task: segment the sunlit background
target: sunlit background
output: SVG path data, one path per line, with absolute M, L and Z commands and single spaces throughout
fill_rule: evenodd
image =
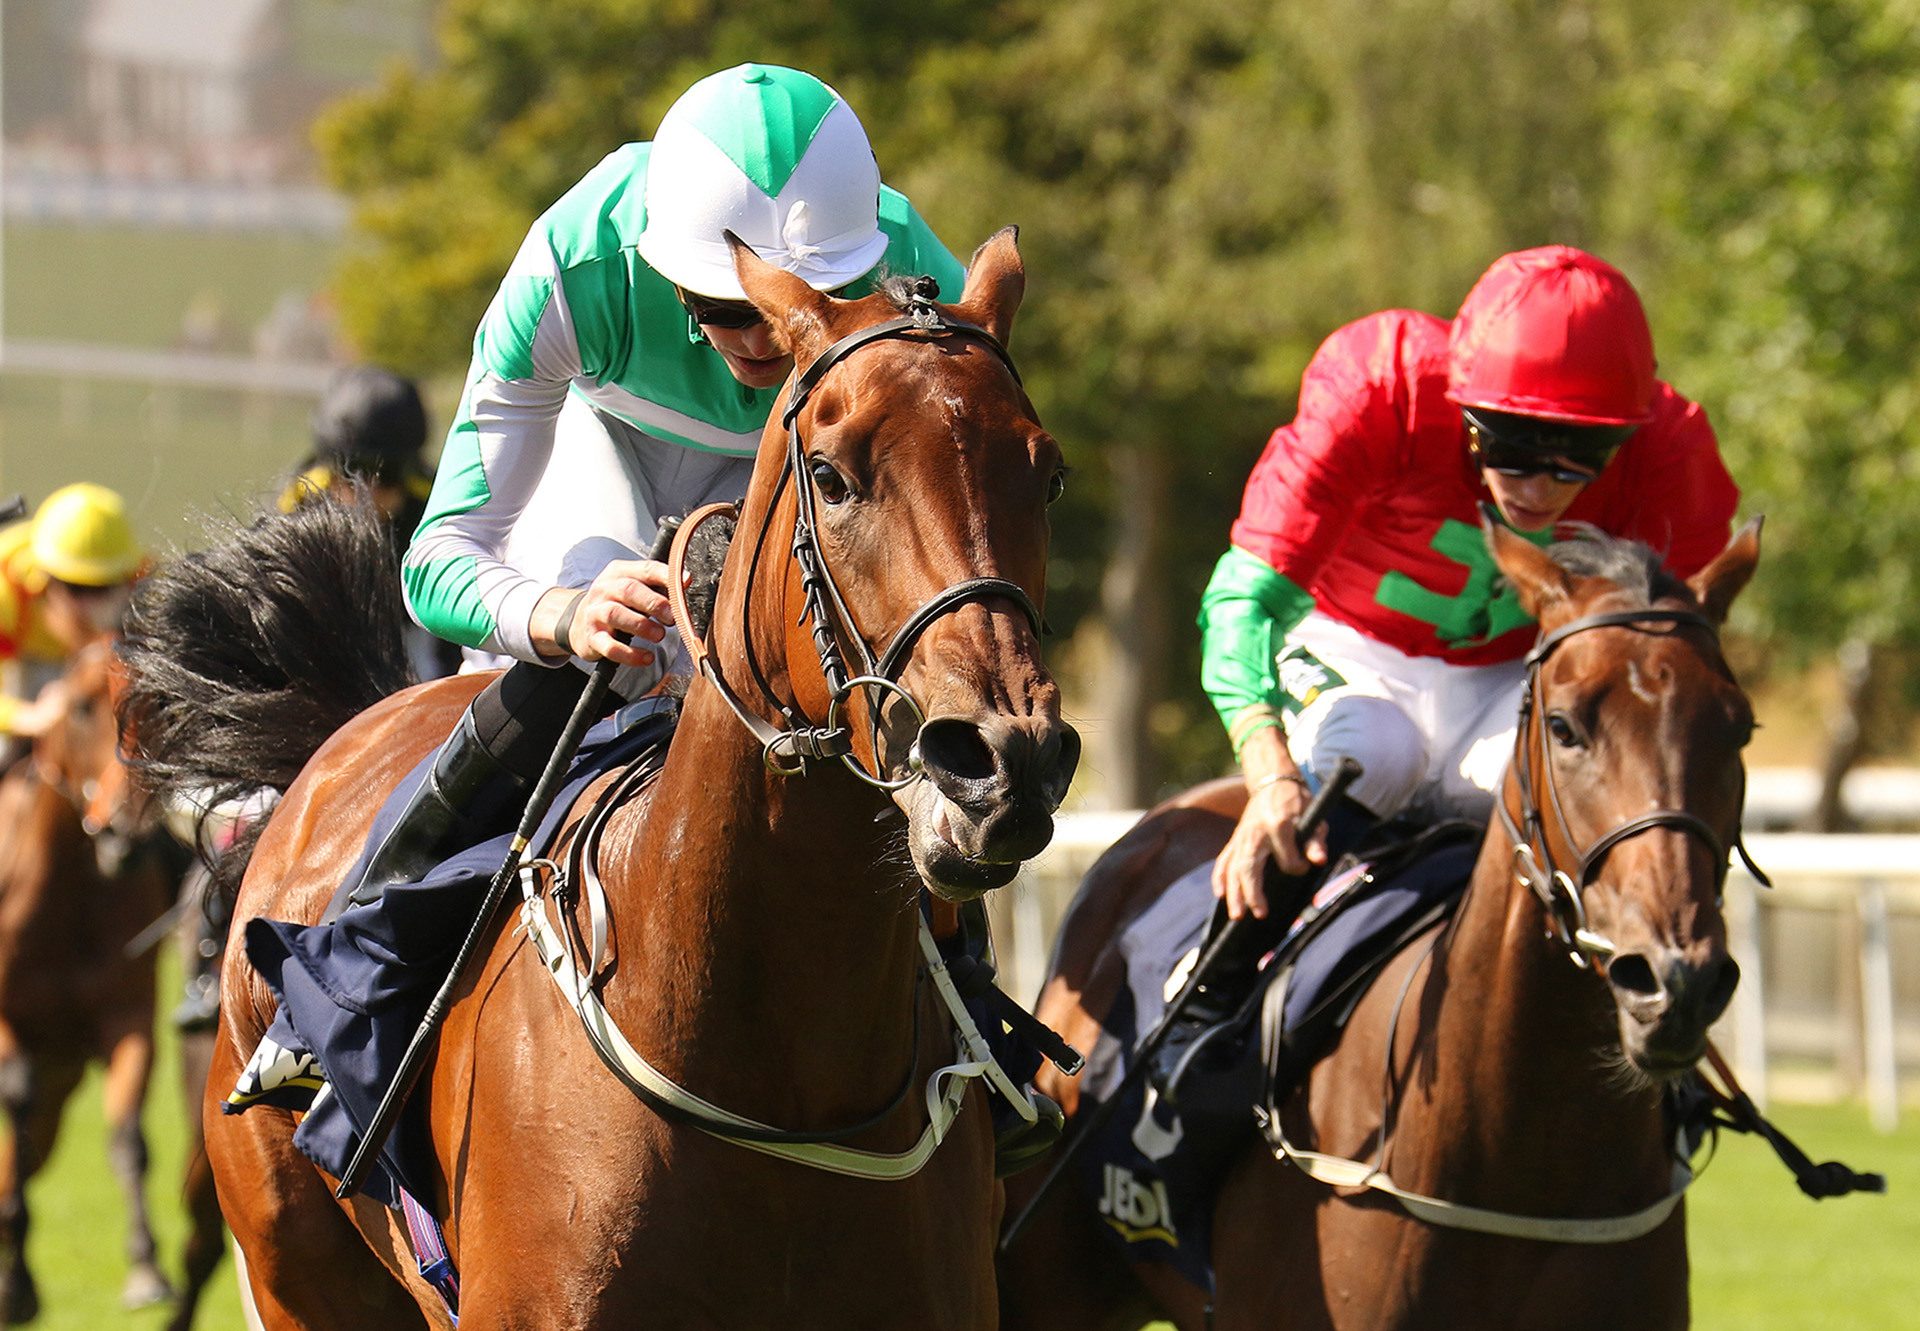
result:
M 1903 833 L 1920 823 L 1920 781 L 1912 780 L 1920 612 L 1920 9 L 1893 1 L 1391 0 L 1368 6 L 1119 0 L 721 3 L 685 0 L 4 0 L 0 16 L 0 497 L 94 479 L 122 491 L 157 552 L 195 540 L 195 512 L 249 512 L 304 452 L 313 397 L 336 365 L 371 358 L 422 378 L 442 429 L 477 317 L 531 218 L 612 146 L 647 135 L 673 97 L 699 75 L 746 58 L 802 65 L 840 87 L 868 125 L 883 169 L 961 255 L 1003 223 L 1020 222 L 1031 291 L 1014 344 L 1038 406 L 1077 470 L 1057 517 L 1049 609 L 1073 717 L 1090 739 L 1077 805 L 1130 810 L 1224 767 L 1227 747 L 1197 687 L 1193 611 L 1250 467 L 1319 339 L 1344 321 L 1390 305 L 1447 313 L 1499 252 L 1554 240 L 1583 245 L 1623 266 L 1647 298 L 1664 376 L 1708 408 L 1752 512 L 1768 514 L 1763 571 L 1734 623 L 1736 661 L 1761 702 L 1751 825 Z M 1864 870 L 1835 851 L 1831 877 L 1800 873 L 1752 917 L 1742 944 L 1767 960 L 1766 1035 L 1745 1037 L 1779 1097 L 1827 1103 L 1809 1136 L 1843 1134 L 1858 1166 L 1905 1164 L 1893 1198 L 1804 1204 L 1782 1172 L 1729 1166 L 1741 1193 L 1706 1193 L 1695 1220 L 1702 1326 L 1762 1326 L 1777 1296 L 1739 1302 L 1751 1257 L 1744 1238 L 1715 1266 L 1711 1227 L 1761 1193 L 1807 1249 L 1850 1253 L 1883 1312 L 1819 1325 L 1920 1325 L 1914 1269 L 1874 1266 L 1862 1242 L 1920 1250 L 1920 1149 L 1912 1126 L 1920 1031 L 1920 851 L 1888 841 Z M 115 1273 L 94 1312 L 48 1290 L 45 1326 L 107 1326 Z M 50 1205 L 103 1229 L 81 1180 Z M 1871 1095 L 1893 1135 L 1864 1134 L 1860 1105 Z M 73 1279 L 116 1258 L 96 1234 Z M 167 1087 L 149 1114 L 171 1124 L 181 1110 Z M 162 1214 L 171 1184 L 163 1163 L 152 1190 Z

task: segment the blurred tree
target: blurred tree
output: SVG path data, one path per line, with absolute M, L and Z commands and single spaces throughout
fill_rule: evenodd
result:
M 910 90 L 904 75 L 914 55 L 974 26 L 971 7 L 949 0 L 924 0 L 907 7 L 880 0 L 581 0 L 558 6 L 537 0 L 449 0 L 437 24 L 438 61 L 429 69 L 397 63 L 379 88 L 339 102 L 317 125 L 316 135 L 331 182 L 352 200 L 361 245 L 336 278 L 345 332 L 365 355 L 410 373 L 427 374 L 465 365 L 474 328 L 531 221 L 604 155 L 622 143 L 647 137 L 676 95 L 707 72 L 749 59 L 775 60 L 807 68 L 841 89 L 873 128 L 883 127 Z M 882 167 L 893 167 L 880 134 Z
M 1741 605 L 1741 617 L 1794 668 L 1838 650 L 1843 699 L 1830 724 L 1817 822 L 1840 822 L 1839 780 L 1886 728 L 1897 681 L 1886 677 L 1899 649 L 1920 642 L 1920 608 L 1911 530 L 1920 497 L 1920 363 L 1914 358 L 1914 296 L 1920 275 L 1920 10 L 1879 0 L 1812 0 L 1792 6 L 1739 0 L 1692 17 L 1669 38 L 1667 55 L 1639 71 L 1622 136 L 1642 165 L 1633 174 L 1661 275 L 1650 292 L 1665 324 L 1663 363 L 1709 403 L 1750 511 L 1768 514 L 1763 570 Z
M 1488 261 L 1504 250 L 1550 240 L 1594 244 L 1613 173 L 1607 124 L 1638 14 L 1651 6 L 1485 0 L 1385 0 L 1360 19 L 1336 8 L 1224 0 L 1019 0 L 1003 11 L 1006 33 L 955 44 L 919 63 L 916 93 L 888 134 L 915 198 L 953 234 L 975 234 L 1018 219 L 1035 293 L 1019 334 L 1022 363 L 1050 424 L 1076 459 L 1107 520 L 1063 539 L 1051 593 L 1067 626 L 1092 606 L 1106 632 L 1091 693 L 1104 723 L 1088 755 L 1108 802 L 1127 806 L 1219 769 L 1227 747 L 1198 688 L 1194 611 L 1252 464 L 1271 429 L 1290 416 L 1300 371 L 1321 339 L 1340 324 L 1383 306 L 1414 306 L 1449 315 Z
M 880 0 L 587 0 L 559 8 L 529 0 L 451 0 L 440 24 L 441 63 L 430 72 L 398 67 L 379 91 L 342 104 L 319 130 L 334 181 L 354 199 L 364 246 L 338 283 L 346 325 L 365 353 L 420 374 L 462 365 L 474 325 L 530 219 L 616 143 L 648 133 L 673 97 L 700 75 L 741 59 L 773 59 L 810 68 L 843 90 L 866 121 L 887 179 L 907 190 L 949 243 L 962 250 L 1007 222 L 1021 223 L 1032 292 L 1015 345 L 1041 414 L 1081 469 L 1058 510 L 1048 612 L 1080 670 L 1081 721 L 1100 716 L 1087 764 L 1105 802 L 1129 805 L 1220 768 L 1227 748 L 1198 689 L 1194 610 L 1252 464 L 1270 430 L 1290 416 L 1299 374 L 1318 341 L 1339 324 L 1386 305 L 1450 313 L 1483 267 L 1504 250 L 1553 240 L 1594 246 L 1632 270 L 1662 251 L 1638 176 L 1674 146 L 1653 141 L 1681 111 L 1668 98 L 1630 118 L 1639 69 L 1677 21 L 1653 0 L 1382 0 L 1361 16 L 1333 7 L 1239 0 L 1005 0 L 990 6 Z M 1664 291 L 1648 291 L 1664 346 L 1671 346 Z

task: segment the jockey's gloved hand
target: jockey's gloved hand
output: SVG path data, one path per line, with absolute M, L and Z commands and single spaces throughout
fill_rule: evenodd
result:
M 621 665 L 645 667 L 656 661 L 652 645 L 663 641 L 674 620 L 668 597 L 668 568 L 660 561 L 648 559 L 614 561 L 585 589 L 554 588 L 543 594 L 534 611 L 530 631 L 536 648 L 548 656 L 575 656 L 587 661 L 610 659 Z M 616 634 L 630 635 L 632 643 L 622 641 Z

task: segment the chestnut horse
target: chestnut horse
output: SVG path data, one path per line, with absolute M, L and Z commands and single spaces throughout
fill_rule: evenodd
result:
M 1001 350 L 1025 283 L 1012 231 L 981 247 L 958 303 L 934 306 L 903 282 L 859 301 L 834 300 L 736 247 L 741 283 L 795 357 L 805 395 L 789 430 L 770 420 L 719 586 L 708 646 L 712 669 L 693 679 L 660 777 L 606 826 L 598 862 L 617 938 L 602 996 L 613 1025 L 668 1078 L 725 1110 L 872 1153 L 903 1153 L 929 1142 L 929 1074 L 964 1060 L 921 972 L 921 883 L 952 904 L 1005 884 L 1047 842 L 1079 750 L 1040 658 L 1037 619 L 1061 460 Z M 461 1276 L 461 1327 L 992 1327 L 997 1316 L 991 1251 L 1001 1204 L 987 1101 L 976 1085 L 922 1169 L 897 1179 L 857 1178 L 776 1158 L 652 1110 L 608 1072 L 523 931 L 502 922 L 476 955 L 418 1090 L 440 1182 L 432 1198 Z M 417 1276 L 394 1215 L 362 1195 L 343 1203 L 292 1143 L 293 1115 L 269 1108 L 223 1117 L 218 1106 L 272 1013 L 272 1000 L 235 948 L 229 951 L 205 1127 L 221 1195 L 265 1324 L 314 1328 L 443 1325 L 447 1314 Z M 236 918 L 316 919 L 360 849 L 383 795 L 446 734 L 483 679 L 428 683 L 372 707 L 323 745 L 278 805 L 248 867 Z M 853 746 L 844 761 L 796 759 L 790 726 L 844 728 Z
M 1721 655 L 1715 630 L 1758 559 L 1757 523 L 1688 583 L 1670 577 L 1646 549 L 1595 535 L 1544 552 L 1500 527 L 1488 533 L 1497 562 L 1541 627 L 1515 755 L 1465 897 L 1451 922 L 1406 948 L 1375 981 L 1334 1048 L 1283 1103 L 1273 1149 L 1256 1138 L 1227 1175 L 1213 1211 L 1213 1301 L 1161 1263 L 1128 1264 L 1102 1234 L 1093 1202 L 1063 1180 L 1002 1260 L 1003 1326 L 1058 1331 L 1117 1331 L 1166 1316 L 1183 1330 L 1251 1328 L 1668 1328 L 1689 1320 L 1684 1210 L 1660 1211 L 1679 1183 L 1661 1104 L 1661 1083 L 1692 1069 L 1737 980 L 1719 904 L 1729 851 L 1737 846 L 1751 710 Z M 1152 811 L 1090 870 L 1069 915 L 1038 1013 L 1082 1049 L 1091 1048 L 1120 979 L 1111 941 L 1166 885 L 1219 852 L 1246 801 L 1238 780 L 1205 785 Z M 1576 1224 L 1557 1241 L 1457 1227 L 1486 1219 L 1457 1211 L 1413 1215 L 1424 1197 L 1510 1217 L 1592 1220 L 1641 1214 L 1635 1238 Z M 1302 1171 L 1316 1155 L 1363 1163 L 1324 1183 Z M 1040 1084 L 1075 1113 L 1078 1087 L 1046 1070 Z M 1414 1203 L 1357 1184 L 1373 1165 Z M 1017 1212 L 1043 1170 L 1009 1182 L 1009 1206 Z
M 103 641 L 83 650 L 53 687 L 65 695 L 64 715 L 0 781 L 0 1094 L 10 1125 L 10 1142 L 0 1156 L 0 1311 L 9 1323 L 32 1319 L 39 1307 L 38 1292 L 24 1255 L 29 1218 L 25 1189 L 54 1146 L 65 1104 L 91 1061 L 105 1063 L 104 1096 L 111 1166 L 124 1192 L 128 1213 L 126 1249 L 130 1265 L 122 1300 L 132 1308 L 161 1301 L 171 1293 L 157 1266 L 144 1195 L 148 1156 L 141 1118 L 153 1056 L 154 960 L 150 950 L 129 958 L 128 944 L 167 909 L 172 892 L 168 865 L 111 825 L 127 791 L 109 694 L 115 672 L 109 645 Z

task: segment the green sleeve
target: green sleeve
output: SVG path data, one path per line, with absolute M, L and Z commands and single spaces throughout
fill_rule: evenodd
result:
M 1250 735 L 1265 726 L 1280 726 L 1280 708 L 1287 703 L 1276 674 L 1276 655 L 1283 640 L 1313 608 L 1312 596 L 1256 556 L 1231 546 L 1218 562 L 1202 597 L 1199 624 L 1202 631 L 1202 685 L 1229 733 L 1236 756 Z

